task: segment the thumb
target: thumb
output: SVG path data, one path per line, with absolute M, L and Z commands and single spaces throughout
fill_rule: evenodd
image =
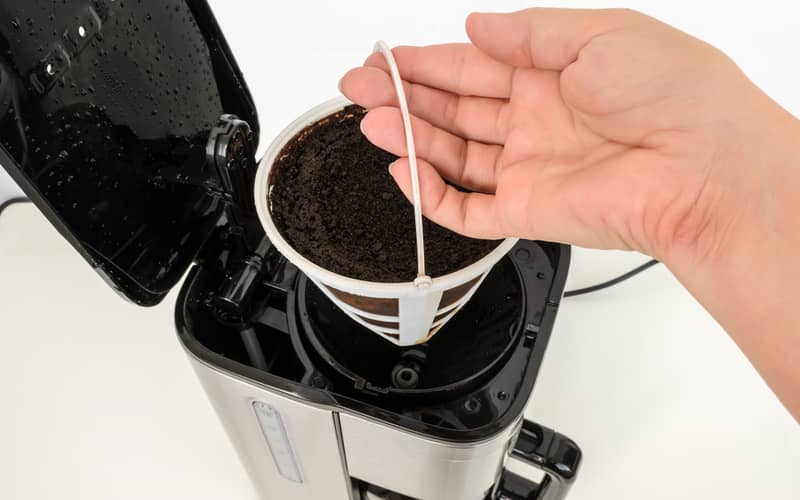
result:
M 625 9 L 611 9 L 601 10 L 533 8 L 508 14 L 474 13 L 469 16 L 466 23 L 467 32 L 473 44 L 498 61 L 517 67 L 533 67 L 541 69 L 561 71 L 575 61 L 582 48 L 595 37 L 632 25 L 640 23 L 649 18 L 637 12 Z

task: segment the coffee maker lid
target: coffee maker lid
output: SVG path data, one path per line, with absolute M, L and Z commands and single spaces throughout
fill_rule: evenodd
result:
M 233 114 L 249 124 L 255 144 L 258 139 L 258 122 L 254 102 L 206 0 L 163 0 L 159 2 L 136 2 L 124 0 L 1 0 L 0 5 L 0 162 L 64 237 L 122 294 L 140 305 L 155 305 L 177 284 L 223 216 L 222 201 L 208 194 L 202 180 L 212 174 L 205 155 L 209 134 L 224 113 Z

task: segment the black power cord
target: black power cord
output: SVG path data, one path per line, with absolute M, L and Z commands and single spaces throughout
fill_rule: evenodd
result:
M 605 282 L 578 289 L 566 291 L 563 296 L 566 298 L 587 294 L 599 291 L 621 283 L 660 263 L 658 260 L 653 259 L 637 267 L 626 273 Z
M 4 201 L 0 201 L 0 214 L 2 214 L 5 209 L 11 205 L 18 203 L 29 202 L 27 198 L 20 197 L 16 197 Z

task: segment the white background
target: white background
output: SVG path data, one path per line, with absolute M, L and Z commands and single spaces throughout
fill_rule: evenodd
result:
M 143 310 L 120 301 L 28 206 L 15 206 L 0 218 L 0 483 L 1 499 L 255 499 L 254 494 L 189 368 L 172 331 L 173 296 L 158 308 Z M 584 467 L 570 499 L 800 499 L 800 430 L 724 333 L 662 267 L 603 294 L 565 301 L 527 416 L 572 436 L 585 449 Z M 534 4 L 520 1 L 280 2 L 219 0 L 211 2 L 257 102 L 262 128 L 262 147 L 299 113 L 337 93 L 336 82 L 346 69 L 361 62 L 376 39 L 405 44 L 464 40 L 463 19 L 470 10 L 510 10 Z M 800 42 L 800 6 L 795 2 L 651 1 L 614 3 L 642 10 L 715 44 L 733 57 L 751 78 L 795 114 L 800 114 L 800 75 L 797 52 Z M 640 263 L 644 257 L 620 252 L 576 251 L 569 286 L 594 283 Z M 607 2 L 553 2 L 548 5 L 601 7 Z M 8 195 L 12 186 L 0 176 L 0 199 Z

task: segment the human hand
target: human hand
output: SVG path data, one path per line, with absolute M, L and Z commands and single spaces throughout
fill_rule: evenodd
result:
M 423 47 L 397 47 L 394 51 L 409 101 L 418 159 L 423 214 L 441 225 L 473 237 L 494 238 L 513 236 L 569 243 L 589 247 L 639 250 L 663 261 L 729 332 L 792 412 L 800 420 L 800 330 L 793 315 L 796 282 L 800 281 L 800 228 L 795 214 L 800 183 L 800 124 L 764 94 L 720 51 L 656 20 L 629 10 L 532 9 L 510 14 L 472 14 L 466 22 L 471 43 Z M 376 145 L 402 157 L 406 154 L 402 124 L 391 81 L 382 57 L 373 54 L 362 67 L 349 71 L 339 84 L 345 96 L 371 110 L 362 123 L 364 134 Z M 390 171 L 407 197 L 411 194 L 408 160 L 401 158 Z M 448 182 L 474 191 L 467 194 L 452 187 Z
M 590 11 L 551 9 L 533 9 L 511 14 L 472 14 L 466 24 L 472 44 L 395 48 L 394 53 L 406 85 L 420 167 L 423 213 L 437 223 L 470 236 L 488 238 L 515 236 L 571 243 L 589 247 L 635 249 L 668 261 L 673 253 L 688 250 L 699 260 L 725 244 L 726 237 L 746 215 L 742 197 L 751 185 L 750 165 L 744 159 L 767 147 L 760 109 L 771 103 L 724 54 L 702 42 L 642 14 L 625 10 Z M 382 56 L 375 54 L 363 66 L 347 73 L 339 86 L 347 97 L 371 110 L 361 128 L 373 143 L 401 157 L 406 154 L 402 125 L 389 75 Z M 407 196 L 411 193 L 407 159 L 392 167 L 393 175 Z M 476 192 L 465 194 L 446 184 L 443 179 Z

